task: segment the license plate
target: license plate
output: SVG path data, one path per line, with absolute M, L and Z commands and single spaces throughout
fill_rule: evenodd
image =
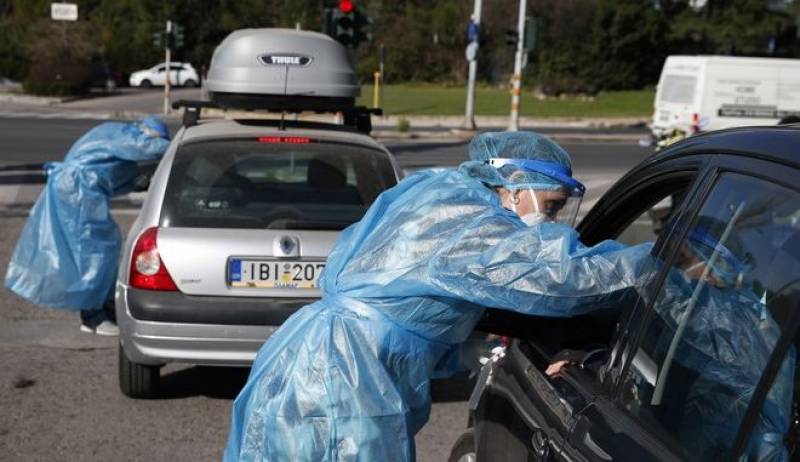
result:
M 318 289 L 318 279 L 325 266 L 324 262 L 316 261 L 266 260 L 231 258 L 228 264 L 228 279 L 231 287 L 244 288 L 306 289 Z

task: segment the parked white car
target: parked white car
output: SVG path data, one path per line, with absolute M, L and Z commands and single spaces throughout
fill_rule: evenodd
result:
M 132 73 L 129 79 L 130 86 L 135 87 L 142 87 L 161 86 L 165 85 L 166 79 L 166 63 L 161 63 L 149 69 L 137 71 Z M 198 85 L 199 81 L 198 73 L 190 63 L 170 62 L 170 81 L 172 85 L 190 87 L 194 87 Z

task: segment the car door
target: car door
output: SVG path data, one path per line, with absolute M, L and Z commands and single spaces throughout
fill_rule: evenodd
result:
M 642 291 L 642 295 L 607 364 L 602 393 L 579 413 L 571 437 L 572 447 L 589 460 L 733 460 L 785 460 L 797 450 L 796 356 L 800 267 L 800 195 L 796 188 L 798 172 L 792 168 L 753 158 L 715 155 L 703 183 L 672 224 L 668 238 L 655 251 L 662 268 Z
M 161 64 L 151 69 L 150 76 L 153 85 L 164 85 L 166 76 L 165 71 L 165 65 Z
M 609 348 L 616 343 L 624 343 L 629 337 L 624 328 L 637 302 L 636 291 L 631 291 L 614 302 L 614 306 L 598 310 L 590 315 L 565 320 L 535 318 L 490 309 L 480 326 L 482 330 L 514 336 L 518 339 L 511 344 L 503 370 L 496 370 L 488 400 L 477 409 L 476 432 L 479 459 L 496 461 L 500 450 L 492 443 L 500 440 L 523 445 L 532 457 L 545 460 L 549 457 L 603 459 L 604 453 L 589 437 L 574 443 L 573 432 L 582 430 L 576 426 L 581 412 L 603 392 L 606 369 L 595 367 L 619 348 Z M 702 186 L 704 160 L 700 155 L 651 164 L 635 170 L 624 178 L 602 198 L 579 227 L 584 243 L 593 244 L 608 238 L 617 238 L 628 245 L 655 241 L 657 249 L 671 229 L 669 225 L 682 210 L 687 197 L 693 197 L 696 189 Z M 564 373 L 554 377 L 547 377 L 543 370 L 564 352 L 578 349 L 584 367 L 570 368 Z M 651 451 L 639 441 L 627 439 L 617 443 L 635 450 L 651 459 Z M 501 422 L 503 425 L 486 425 L 485 422 Z M 585 449 L 585 454 L 575 451 L 576 446 Z M 523 422 L 528 432 L 521 430 Z

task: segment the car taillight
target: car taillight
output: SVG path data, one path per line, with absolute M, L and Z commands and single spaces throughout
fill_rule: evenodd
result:
M 700 130 L 700 117 L 698 113 L 693 113 L 692 117 L 691 126 L 692 133 L 698 133 Z
M 178 289 L 167 269 L 160 257 L 157 246 L 157 227 L 152 227 L 145 230 L 139 237 L 135 244 L 131 259 L 129 282 L 132 287 L 140 289 L 162 291 L 177 291 Z

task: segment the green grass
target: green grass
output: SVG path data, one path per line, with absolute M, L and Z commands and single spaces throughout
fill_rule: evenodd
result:
M 523 88 L 521 111 L 522 116 L 579 118 L 588 117 L 634 117 L 651 115 L 653 110 L 654 90 L 602 92 L 592 101 L 587 101 L 576 98 L 538 100 Z M 401 84 L 385 86 L 384 93 L 385 103 L 382 105 L 388 115 L 450 115 L 455 116 L 464 114 L 466 93 L 465 87 L 449 87 L 421 84 Z M 477 89 L 475 115 L 500 116 L 509 115 L 511 96 L 508 90 L 491 87 L 482 87 Z M 362 95 L 358 103 L 370 107 L 373 103 L 373 86 L 362 86 Z

